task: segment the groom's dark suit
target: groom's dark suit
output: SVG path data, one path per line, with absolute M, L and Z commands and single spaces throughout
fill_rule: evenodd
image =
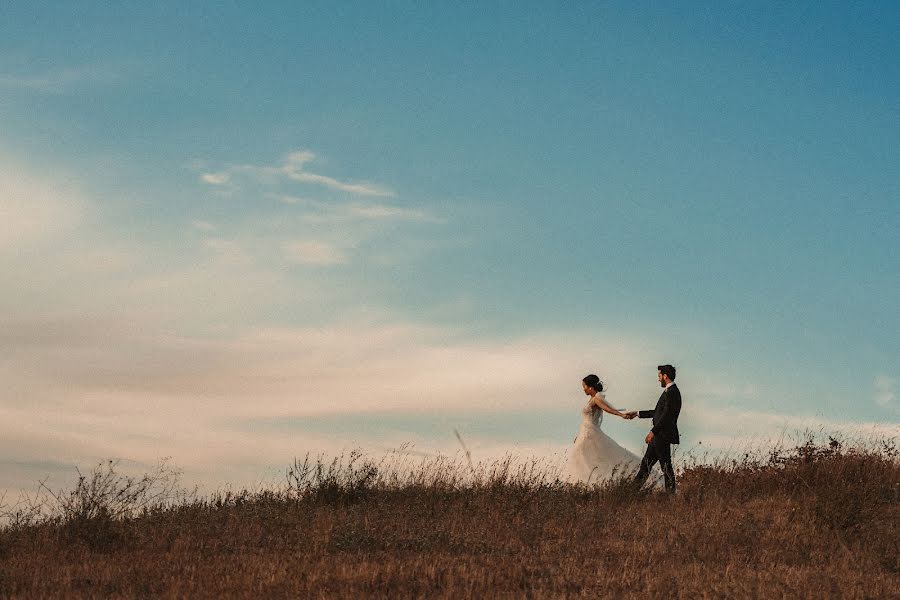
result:
M 682 400 L 680 392 L 674 383 L 663 391 L 654 410 L 650 411 L 639 411 L 638 416 L 642 418 L 652 418 L 653 426 L 653 438 L 649 444 L 636 477 L 636 483 L 642 483 L 648 478 L 650 470 L 658 460 L 664 475 L 666 490 L 675 491 L 675 477 L 671 459 L 671 444 L 680 444 L 680 438 L 677 426 L 677 420 L 681 410 Z

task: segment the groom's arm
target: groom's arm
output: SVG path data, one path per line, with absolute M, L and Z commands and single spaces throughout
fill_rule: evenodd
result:
M 637 416 L 640 418 L 653 418 L 654 414 L 655 414 L 655 410 L 639 410 Z

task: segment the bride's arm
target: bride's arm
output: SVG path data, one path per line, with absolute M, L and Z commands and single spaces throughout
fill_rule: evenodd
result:
M 606 412 L 624 418 L 626 414 L 619 410 L 612 407 L 608 404 L 603 399 L 596 395 L 593 399 L 594 405 Z

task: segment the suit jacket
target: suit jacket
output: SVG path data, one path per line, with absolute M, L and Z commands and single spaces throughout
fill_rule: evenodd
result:
M 654 410 L 645 410 L 639 411 L 639 418 L 652 418 L 653 426 L 651 430 L 654 434 L 673 444 L 680 444 L 680 438 L 677 426 L 677 420 L 680 413 L 682 402 L 680 391 L 675 383 L 661 394 Z

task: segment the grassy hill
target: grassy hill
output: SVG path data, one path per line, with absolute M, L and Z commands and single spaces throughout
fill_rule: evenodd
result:
M 140 478 L 123 477 L 111 464 L 99 466 L 70 491 L 7 509 L 8 524 L 0 532 L 0 595 L 20 597 L 149 597 L 448 598 L 599 597 L 622 598 L 824 597 L 887 598 L 900 595 L 900 459 L 894 445 L 851 449 L 834 440 L 823 445 L 810 442 L 789 450 L 773 449 L 767 456 L 682 466 L 678 495 L 635 491 L 623 480 L 592 488 L 561 484 L 538 462 L 462 465 L 443 459 L 427 460 L 405 469 L 389 469 L 358 455 L 334 462 L 298 461 L 288 471 L 287 485 L 277 489 L 179 496 L 172 471 L 164 469 Z

